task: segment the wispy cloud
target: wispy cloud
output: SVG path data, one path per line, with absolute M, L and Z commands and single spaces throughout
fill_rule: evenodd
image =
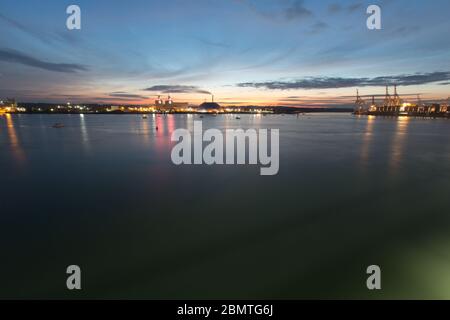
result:
M 360 87 L 372 87 L 383 86 L 387 84 L 395 84 L 403 86 L 419 85 L 450 80 L 450 72 L 432 72 L 430 73 L 421 73 L 391 76 L 385 76 L 370 78 L 354 78 L 332 77 L 311 77 L 289 81 L 250 82 L 237 84 L 238 87 L 248 87 L 268 89 L 273 90 L 307 89 L 330 89 L 337 88 Z
M 263 10 L 259 4 L 263 1 L 241 0 L 234 0 L 237 2 L 246 6 L 253 12 L 257 14 L 262 17 L 273 20 L 285 19 L 288 20 L 304 20 L 313 16 L 314 16 L 314 13 L 304 5 L 304 0 L 296 0 L 280 2 L 281 6 L 278 6 L 278 8 L 269 10 Z M 288 2 L 287 6 L 285 3 Z
M 302 0 L 296 0 L 292 5 L 285 9 L 284 13 L 285 13 L 286 18 L 290 20 L 297 19 L 301 19 L 308 18 L 312 16 L 313 16 L 313 12 L 305 7 L 304 5 L 304 1 Z
M 212 93 L 208 91 L 200 88 L 196 86 L 182 85 L 154 85 L 154 86 L 144 89 L 146 91 L 158 92 L 163 93 L 191 93 L 206 94 L 210 94 Z
M 40 60 L 18 51 L 10 49 L 0 49 L 0 61 L 12 63 L 16 63 L 45 70 L 54 72 L 73 73 L 81 71 L 87 71 L 88 69 L 86 66 L 78 64 L 56 63 L 48 62 Z
M 327 24 L 323 22 L 319 21 L 317 22 L 311 26 L 310 32 L 314 34 L 316 33 L 320 33 L 320 32 L 324 31 L 329 28 L 328 24 Z
M 361 8 L 363 4 L 361 2 L 357 2 L 352 4 L 347 7 L 347 11 L 351 12 L 351 13 Z
M 146 96 L 136 94 L 132 94 L 125 92 L 120 91 L 116 92 L 113 92 L 108 95 L 111 97 L 125 98 L 134 99 L 148 99 L 148 97 Z
M 411 25 L 407 26 L 400 26 L 391 30 L 390 34 L 393 36 L 405 37 L 410 35 L 417 36 L 417 34 L 421 31 L 421 27 L 417 25 Z
M 336 13 L 341 11 L 342 9 L 342 8 L 341 4 L 337 3 L 333 3 L 328 6 L 328 11 L 331 13 Z
M 226 49 L 231 47 L 230 44 L 222 42 L 209 40 L 210 39 L 202 38 L 197 36 L 193 36 L 194 39 L 207 46 Z
M 35 25 L 30 25 L 6 16 L 0 13 L 0 23 L 2 23 L 6 26 L 20 31 L 22 33 L 30 37 L 32 37 L 48 45 L 52 45 L 56 42 L 62 42 L 72 44 L 80 42 L 80 38 L 76 35 L 76 33 L 64 31 L 52 32 L 39 28 Z
M 357 2 L 347 5 L 343 5 L 340 3 L 333 3 L 329 5 L 328 6 L 328 12 L 332 14 L 336 14 L 338 13 L 345 12 L 352 13 L 360 9 L 362 9 L 363 5 L 363 3 L 361 2 Z
M 88 100 L 94 103 L 104 104 L 121 102 L 127 104 L 139 104 L 139 101 L 135 100 L 137 99 L 129 98 L 122 98 L 114 97 L 116 98 L 110 97 L 92 97 L 87 99 L 90 99 Z
M 22 32 L 38 39 L 42 41 L 43 42 L 47 43 L 50 41 L 45 35 L 40 32 L 39 32 L 32 28 L 28 27 L 23 24 L 19 22 L 0 13 L 0 21 L 3 21 L 7 25 L 21 31 Z

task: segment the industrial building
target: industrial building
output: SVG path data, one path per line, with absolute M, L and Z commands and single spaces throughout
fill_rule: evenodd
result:
M 17 104 L 15 100 L 13 99 L 7 99 L 5 100 L 0 100 L 0 113 L 4 113 L 15 112 L 17 111 Z
M 384 115 L 399 115 L 422 116 L 450 116 L 449 99 L 445 102 L 440 104 L 436 103 L 428 104 L 423 103 L 419 94 L 417 97 L 417 101 L 414 103 L 409 103 L 402 100 L 397 90 L 397 86 L 394 86 L 394 93 L 392 96 L 389 92 L 389 88 L 387 85 L 384 100 L 380 103 L 376 103 L 374 95 L 370 103 L 362 99 L 359 94 L 359 90 L 357 90 L 354 111 L 355 114 Z
M 155 101 L 155 109 L 160 112 L 185 112 L 189 111 L 189 103 L 185 102 L 174 102 L 170 95 L 169 95 L 165 101 L 162 100 L 160 95 Z

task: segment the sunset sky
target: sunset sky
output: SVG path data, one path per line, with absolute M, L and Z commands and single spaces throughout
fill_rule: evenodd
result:
M 400 93 L 405 94 L 405 99 L 416 100 L 415 94 L 421 94 L 424 100 L 442 99 L 450 96 L 450 17 L 450 0 L 421 1 L 415 0 L 354 1 L 244 0 L 162 0 L 33 1 L 1 0 L 0 8 L 0 98 L 14 97 L 21 102 L 59 102 L 131 104 L 136 103 L 151 103 L 157 94 L 166 95 L 171 94 L 175 101 L 186 101 L 196 105 L 213 95 L 223 105 L 238 104 L 313 106 L 350 106 L 357 87 L 362 95 L 384 94 L 384 83 L 398 83 Z M 371 4 L 378 4 L 382 10 L 382 30 L 372 31 L 366 28 L 366 8 Z M 66 7 L 74 3 L 81 7 L 82 30 L 68 30 L 66 26 Z

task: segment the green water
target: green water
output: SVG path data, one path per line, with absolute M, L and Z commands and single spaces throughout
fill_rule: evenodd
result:
M 299 117 L 287 115 L 242 115 L 240 120 L 230 115 L 200 118 L 192 115 L 171 115 L 144 119 L 135 115 L 17 115 L 0 117 L 0 298 L 290 298 L 450 298 L 450 121 L 443 119 L 371 118 L 340 114 L 314 114 Z M 170 133 L 177 128 L 192 129 L 194 120 L 203 120 L 203 128 L 278 128 L 280 132 L 280 171 L 276 176 L 259 176 L 259 166 L 174 166 L 170 158 Z M 82 291 L 75 292 L 66 290 L 66 267 L 72 264 L 80 265 L 82 272 Z M 373 264 L 380 265 L 382 273 L 382 290 L 373 292 L 366 289 L 366 267 Z M 56 122 L 64 123 L 66 127 L 59 129 L 50 128 Z

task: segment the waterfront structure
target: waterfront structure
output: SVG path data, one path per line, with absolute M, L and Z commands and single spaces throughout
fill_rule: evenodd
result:
M 363 114 L 367 112 L 368 111 L 366 107 L 365 101 L 361 98 L 359 94 L 359 90 L 357 88 L 357 94 L 355 103 L 355 107 L 354 112 L 357 114 Z
M 189 103 L 185 102 L 172 102 L 166 106 L 166 110 L 169 112 L 184 112 L 189 111 Z
M 4 100 L 1 100 L 0 103 L 0 113 L 10 113 L 19 111 L 16 109 L 18 108 L 15 99 L 8 99 Z
M 214 97 L 212 94 L 212 97 L 211 102 L 206 102 L 206 101 L 199 106 L 197 110 L 198 112 L 207 113 L 218 113 L 222 111 L 223 111 L 221 107 L 218 103 L 214 102 Z
M 386 86 L 386 92 L 383 104 L 382 107 L 385 109 L 382 111 L 391 111 L 389 110 L 392 105 L 392 99 L 389 93 L 389 89 L 387 85 Z
M 160 95 L 158 95 L 158 97 L 155 101 L 155 107 L 158 108 L 162 107 L 164 105 Z
M 118 112 L 123 111 L 124 108 L 119 106 L 111 106 L 107 108 L 107 111 L 110 112 Z
M 392 100 L 393 107 L 394 106 L 401 106 L 402 104 L 402 100 L 398 94 L 397 89 L 397 85 L 395 85 L 394 88 L 394 96 Z
M 366 102 L 359 96 L 359 90 L 357 90 L 356 100 L 354 110 L 354 114 L 384 115 L 398 115 L 421 116 L 431 116 L 450 117 L 450 109 L 448 105 L 448 98 L 446 103 L 439 104 L 435 103 L 426 105 L 421 100 L 420 96 L 418 94 L 416 103 L 409 103 L 402 100 L 397 90 L 397 86 L 394 86 L 394 96 L 390 95 L 388 86 L 386 86 L 386 91 L 385 96 L 381 104 L 376 104 L 374 95 L 372 97 L 372 101 L 369 107 L 366 108 Z
M 198 108 L 198 112 L 210 112 L 217 113 L 221 111 L 221 108 L 219 104 L 214 102 L 203 102 Z
M 185 112 L 190 111 L 189 104 L 190 103 L 184 102 L 174 102 L 170 94 L 164 102 L 163 101 L 159 95 L 158 97 L 155 101 L 154 109 L 159 112 Z
M 441 106 L 441 112 L 448 112 L 450 111 L 449 106 L 449 102 L 450 96 Z

